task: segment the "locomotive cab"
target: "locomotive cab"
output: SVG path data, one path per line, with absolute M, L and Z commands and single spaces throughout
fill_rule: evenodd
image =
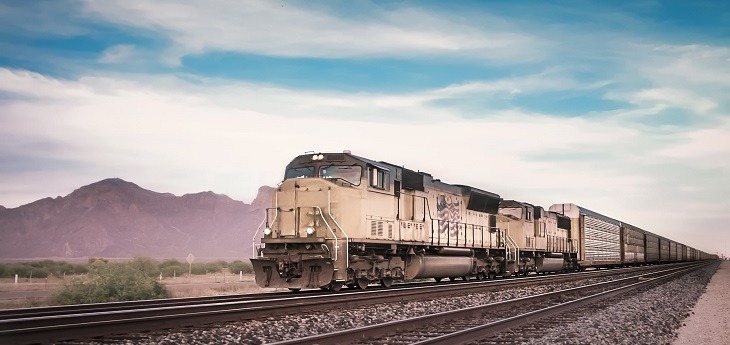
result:
M 263 236 L 260 240 L 261 246 L 254 244 L 255 254 L 251 260 L 256 274 L 257 284 L 263 287 L 286 287 L 294 290 L 303 288 L 330 287 L 335 284 L 337 290 L 347 279 L 348 235 L 344 229 L 352 229 L 360 225 L 355 221 L 361 217 L 357 212 L 363 197 L 364 179 L 367 164 L 350 155 L 344 154 L 315 154 L 296 157 L 286 168 L 284 179 L 275 191 L 274 203 L 267 211 L 263 225 Z

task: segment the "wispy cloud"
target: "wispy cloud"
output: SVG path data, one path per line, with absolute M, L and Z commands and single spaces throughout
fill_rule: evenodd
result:
M 361 4 L 356 9 L 365 13 L 355 15 L 310 3 L 261 1 L 209 1 L 203 7 L 192 1 L 105 1 L 85 0 L 85 8 L 88 14 L 122 25 L 165 33 L 175 44 L 171 51 L 173 58 L 212 51 L 228 51 L 280 56 L 317 57 L 327 58 L 408 56 L 459 55 L 480 60 L 505 61 L 532 59 L 540 55 L 540 41 L 514 28 L 504 28 L 504 22 L 495 17 L 489 18 L 495 23 L 484 28 L 461 22 L 459 17 L 433 13 L 413 7 L 401 7 L 386 11 L 378 7 Z
M 108 64 L 113 63 L 127 62 L 136 55 L 136 50 L 134 45 L 126 44 L 112 46 L 105 50 L 99 58 L 99 62 Z

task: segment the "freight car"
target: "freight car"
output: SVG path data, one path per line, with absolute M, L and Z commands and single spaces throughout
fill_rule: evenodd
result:
M 445 183 L 426 173 L 345 153 L 312 153 L 296 157 L 286 167 L 283 181 L 276 188 L 272 202 L 253 239 L 254 255 L 252 261 L 258 286 L 296 290 L 304 288 L 340 289 L 344 286 L 364 288 L 375 281 L 387 287 L 397 280 L 425 278 L 440 279 L 479 279 L 536 272 L 571 271 L 593 266 L 616 266 L 681 260 L 679 255 L 670 256 L 671 242 L 649 232 L 573 204 L 555 204 L 548 210 L 528 203 L 503 199 L 497 194 L 470 186 Z M 695 257 L 702 260 L 704 253 L 698 252 Z M 681 248 L 674 243 L 674 252 Z

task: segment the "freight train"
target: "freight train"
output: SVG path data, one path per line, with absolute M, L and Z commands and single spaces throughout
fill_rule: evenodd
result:
M 486 279 L 502 276 L 582 270 L 591 267 L 607 267 L 713 259 L 717 257 L 637 227 L 573 204 L 554 204 L 547 209 L 524 202 L 503 199 L 497 194 L 470 186 L 445 183 L 427 173 L 357 156 L 348 151 L 341 153 L 311 153 L 296 157 L 286 166 L 284 179 L 275 190 L 272 202 L 253 239 L 253 264 L 257 285 L 267 288 L 319 288 L 337 291 L 344 286 L 364 288 L 376 282 L 388 288 L 394 281 L 410 279 Z

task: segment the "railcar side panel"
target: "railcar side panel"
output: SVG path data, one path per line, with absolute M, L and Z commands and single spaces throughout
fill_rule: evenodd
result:
M 644 244 L 644 232 L 637 228 L 625 224 L 622 228 L 623 233 L 622 250 L 622 263 L 637 263 L 645 261 Z
M 664 262 L 668 262 L 670 259 L 670 244 L 669 240 L 662 238 L 660 238 L 660 261 Z
M 646 250 L 646 262 L 652 263 L 660 261 L 659 248 L 659 237 L 648 232 L 645 233 L 646 239 L 645 252 Z

